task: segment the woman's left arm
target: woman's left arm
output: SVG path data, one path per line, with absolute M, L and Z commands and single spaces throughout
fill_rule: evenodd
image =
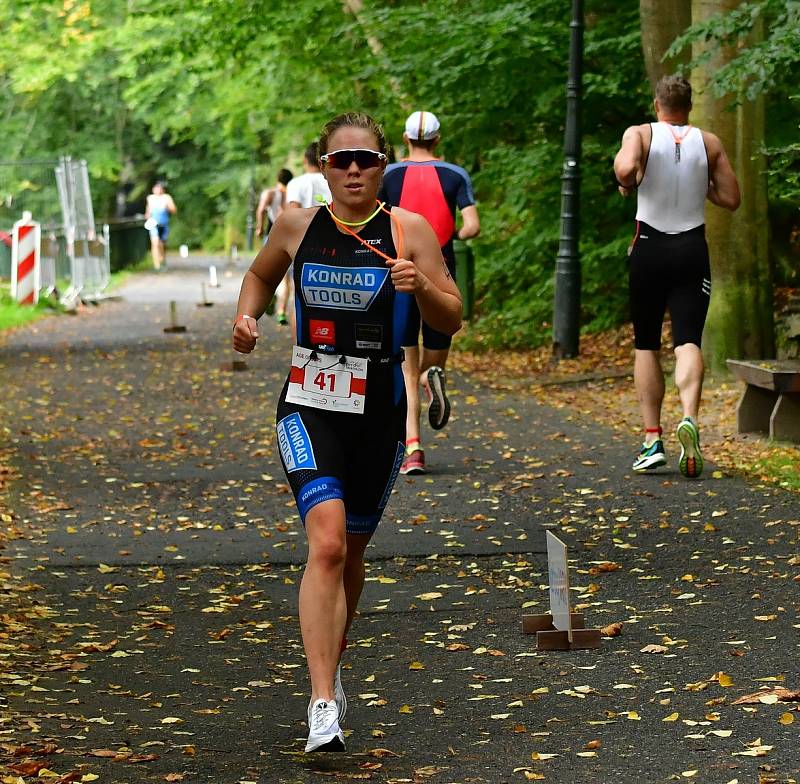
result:
M 392 212 L 400 223 L 404 242 L 399 243 L 399 236 L 395 233 L 395 246 L 402 245 L 403 257 L 387 263 L 391 270 L 392 282 L 398 292 L 413 294 L 417 301 L 422 319 L 437 331 L 452 335 L 461 328 L 462 304 L 460 293 L 444 261 L 436 235 L 426 219 L 417 214 L 394 207 Z

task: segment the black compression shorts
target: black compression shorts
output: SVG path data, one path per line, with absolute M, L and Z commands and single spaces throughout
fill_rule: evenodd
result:
M 631 318 L 633 323 L 636 349 L 658 351 L 661 347 L 661 331 L 666 308 L 670 311 L 674 348 L 690 342 L 700 347 L 710 298 L 711 287 L 709 257 L 703 225 L 679 234 L 667 234 L 656 230 L 647 224 L 639 221 L 629 260 L 629 285 Z
M 323 501 L 338 499 L 344 501 L 347 534 L 371 535 L 376 530 L 398 474 L 404 453 L 406 409 L 404 392 L 396 404 L 375 405 L 370 413 L 370 394 L 384 396 L 388 393 L 383 384 L 370 377 L 367 384 L 367 410 L 362 414 L 328 411 L 286 402 L 287 382 L 280 396 L 277 408 L 277 437 L 282 463 L 294 495 L 303 523 L 309 510 Z M 388 376 L 395 370 L 382 371 Z

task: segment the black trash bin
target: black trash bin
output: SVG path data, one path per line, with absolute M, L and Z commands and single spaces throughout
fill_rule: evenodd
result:
M 148 233 L 144 228 L 144 217 L 140 218 L 129 218 L 113 219 L 108 221 L 110 233 L 110 265 L 112 273 L 136 264 L 146 256 L 150 249 L 150 242 Z

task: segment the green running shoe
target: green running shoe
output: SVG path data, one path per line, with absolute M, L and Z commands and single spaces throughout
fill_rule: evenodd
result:
M 640 452 L 632 467 L 634 471 L 645 471 L 652 470 L 666 464 L 666 458 L 662 440 L 658 439 L 649 445 L 643 444 Z
M 698 427 L 692 418 L 686 416 L 677 427 L 677 437 L 681 444 L 681 453 L 679 463 L 679 468 L 682 475 L 688 478 L 698 478 L 703 471 L 704 463 L 700 450 L 700 439 Z

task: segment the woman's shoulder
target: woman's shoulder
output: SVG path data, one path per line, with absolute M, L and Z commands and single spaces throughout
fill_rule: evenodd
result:
M 305 232 L 321 207 L 302 208 L 292 207 L 288 207 L 283 210 L 277 218 L 275 224 L 275 229 L 281 230 L 292 233 Z
M 391 206 L 391 212 L 392 216 L 401 221 L 404 227 L 411 228 L 428 224 L 427 220 L 420 214 L 397 206 Z

